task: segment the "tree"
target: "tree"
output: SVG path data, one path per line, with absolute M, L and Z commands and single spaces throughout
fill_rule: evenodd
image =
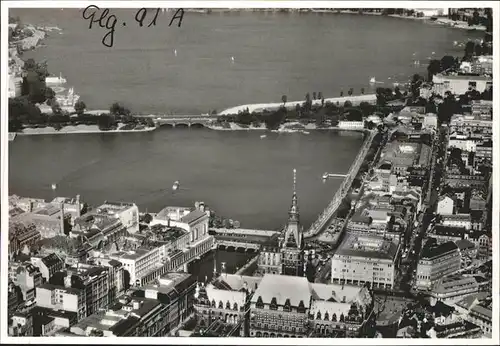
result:
M 427 68 L 428 76 L 427 80 L 430 81 L 432 81 L 433 76 L 437 74 L 442 71 L 441 66 L 441 62 L 438 60 L 434 59 L 430 61 L 428 66 Z
M 36 63 L 34 59 L 30 58 L 24 62 L 24 69 L 28 71 L 31 70 L 35 69 L 36 65 Z
M 365 89 L 363 88 L 361 88 L 361 94 L 364 95 Z
M 353 92 L 353 88 L 350 88 L 348 91 L 348 95 L 351 96 L 352 96 Z
M 343 90 L 341 90 L 340 95 L 340 97 L 343 97 Z
M 440 64 L 441 66 L 441 71 L 445 71 L 454 68 L 456 64 L 456 61 L 454 57 L 452 56 L 447 55 L 442 57 Z
M 318 92 L 318 99 L 324 100 L 323 99 L 323 93 L 322 92 Z
M 286 95 L 282 95 L 282 98 L 281 99 L 283 103 L 283 105 L 284 107 L 287 101 L 287 96 Z
M 56 94 L 55 93 L 52 88 L 48 87 L 46 87 L 45 90 L 45 97 L 47 100 L 51 100 L 55 99 Z
M 348 108 L 352 107 L 352 102 L 348 100 L 347 99 L 344 103 L 344 108 Z
M 475 49 L 475 43 L 472 41 L 468 41 L 465 46 L 465 57 L 472 57 L 474 53 Z
M 316 100 L 316 96 L 317 96 L 315 91 L 314 93 L 313 91 L 313 100 Z
M 394 90 L 395 96 L 397 99 L 401 99 L 402 98 L 402 94 L 399 87 L 397 85 Z
M 478 44 L 475 44 L 474 48 L 474 52 L 476 56 L 479 56 L 483 54 L 483 50 L 481 44 L 477 43 Z
M 145 222 L 143 223 L 149 224 L 153 219 L 153 218 L 148 212 L 144 217 L 143 221 Z
M 367 121 L 369 122 L 365 122 L 365 127 L 370 130 L 372 130 L 373 129 L 375 125 L 372 121 Z
M 76 102 L 74 107 L 75 111 L 78 115 L 83 115 L 84 112 L 86 108 L 86 104 L 82 101 L 80 100 Z
M 131 113 L 129 109 L 125 108 L 124 106 L 117 102 L 114 102 L 110 108 L 110 113 L 114 115 L 128 115 Z

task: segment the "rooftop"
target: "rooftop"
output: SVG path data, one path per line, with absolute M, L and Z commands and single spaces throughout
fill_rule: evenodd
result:
M 427 260 L 436 258 L 441 256 L 445 254 L 458 249 L 457 245 L 454 242 L 450 241 L 437 245 L 429 242 L 424 245 L 421 255 L 421 259 Z
M 52 291 L 59 290 L 63 291 L 66 293 L 76 295 L 80 294 L 82 292 L 80 289 L 68 287 L 60 286 L 47 283 L 45 283 L 36 288 L 44 289 Z
M 347 256 L 366 257 L 393 260 L 397 256 L 398 246 L 393 240 L 384 238 L 384 237 L 372 235 L 360 235 L 350 233 L 346 234 L 344 241 L 340 245 L 335 255 Z
M 195 210 L 190 213 L 182 217 L 181 218 L 181 222 L 189 224 L 194 222 L 204 217 L 208 217 L 206 213 L 206 212 L 199 210 Z
M 297 307 L 302 300 L 304 306 L 308 306 L 310 301 L 311 295 L 309 284 L 307 278 L 301 277 L 282 275 L 265 274 L 255 292 L 252 298 L 252 302 L 257 302 L 259 296 L 265 304 L 269 304 L 274 297 L 276 300 L 278 305 L 284 305 L 287 299 L 289 299 L 291 306 Z
M 63 263 L 63 262 L 56 254 L 52 253 L 42 258 L 42 262 L 49 268 L 59 263 Z

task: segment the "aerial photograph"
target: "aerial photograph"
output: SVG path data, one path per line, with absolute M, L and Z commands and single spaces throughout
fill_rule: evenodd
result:
M 434 3 L 414 2 L 422 8 L 380 8 L 397 4 L 377 2 L 378 8 L 327 8 L 288 8 L 272 2 L 271 8 L 157 8 L 108 8 L 98 2 L 69 8 L 18 7 L 8 3 L 8 25 L 2 21 L 2 35 L 8 30 L 8 61 L 1 60 L 8 71 L 8 112 L 2 121 L 8 129 L 8 186 L 3 187 L 6 230 L 2 228 L 2 286 L 6 321 L 2 319 L 2 334 L 20 342 L 26 337 L 190 337 L 194 344 L 199 337 L 284 338 L 345 338 L 483 339 L 484 344 L 498 339 L 497 264 L 493 265 L 498 229 L 493 216 L 493 65 L 493 17 L 497 18 L 498 4 L 483 8 L 431 8 Z

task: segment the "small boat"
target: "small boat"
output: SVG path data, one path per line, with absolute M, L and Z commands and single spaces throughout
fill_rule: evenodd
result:
M 175 181 L 172 187 L 173 192 L 174 191 L 178 190 L 178 189 L 180 185 L 179 181 Z
M 177 56 L 177 51 L 178 50 L 174 49 L 174 55 Z
M 18 133 L 13 132 L 9 132 L 8 135 L 8 139 L 9 141 L 13 141 L 15 138 L 17 134 Z
M 57 184 L 53 183 L 51 186 L 52 190 L 56 190 L 57 188 Z
M 232 63 L 234 63 L 235 60 L 233 55 L 231 58 Z
M 371 77 L 369 82 L 372 84 L 375 84 L 376 82 L 376 81 L 375 77 Z
M 268 137 L 265 135 L 261 135 L 260 138 L 262 139 Z
M 309 135 L 311 133 L 307 131 L 302 131 L 303 134 Z

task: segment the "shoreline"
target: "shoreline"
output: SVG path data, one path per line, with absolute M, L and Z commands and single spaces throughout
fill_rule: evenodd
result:
M 264 103 L 246 104 L 228 108 L 222 111 L 217 114 L 218 116 L 227 115 L 232 115 L 237 114 L 240 112 L 248 110 L 250 113 L 258 111 L 269 110 L 276 110 L 283 106 L 283 102 L 275 102 L 271 103 Z M 377 98 L 375 94 L 363 94 L 361 95 L 356 95 L 336 97 L 326 98 L 324 100 L 325 104 L 329 102 L 332 103 L 337 103 L 344 104 L 347 100 L 353 104 L 351 105 L 357 105 L 363 102 L 372 103 L 376 103 Z M 285 108 L 292 110 L 298 105 L 302 105 L 306 100 L 300 100 L 298 101 L 287 101 L 285 104 Z M 312 105 L 321 105 L 322 100 L 315 99 L 317 100 L 311 100 Z
M 43 131 L 48 128 L 39 129 L 41 128 L 35 129 L 29 129 L 28 128 L 29 132 L 15 132 L 15 136 L 22 136 L 45 135 L 54 135 L 77 134 L 86 134 L 109 133 L 129 133 L 133 132 L 137 133 L 150 132 L 155 131 L 158 127 L 151 127 L 137 130 L 119 130 L 121 129 L 103 131 L 97 128 L 81 129 L 72 129 L 64 131 L 64 128 L 58 131 L 54 129 L 50 130 Z M 8 134 L 13 133 L 12 131 Z

